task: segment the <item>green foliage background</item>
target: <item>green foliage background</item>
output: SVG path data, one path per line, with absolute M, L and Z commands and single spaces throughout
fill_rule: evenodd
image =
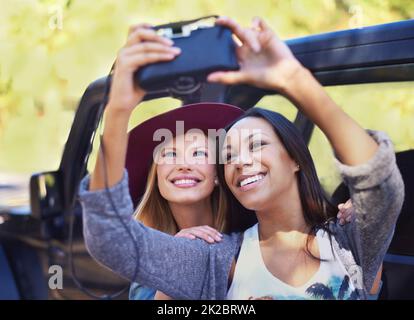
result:
M 0 171 L 23 173 L 57 169 L 79 99 L 89 83 L 107 73 L 119 49 L 124 43 L 129 25 L 139 22 L 162 23 L 212 14 L 228 15 L 247 25 L 253 16 L 263 16 L 283 39 L 331 31 L 414 18 L 414 0 L 266 0 L 229 0 L 223 1 L 201 0 L 112 0 L 89 1 L 83 0 L 0 0 Z M 398 150 L 414 148 L 414 100 L 412 83 L 397 83 L 329 88 L 329 92 L 346 110 L 366 127 L 386 130 L 391 136 Z M 332 155 L 323 136 L 316 132 L 309 147 L 317 160 L 317 169 L 325 185 L 331 190 L 338 178 L 333 174 Z M 178 106 L 178 102 L 170 98 L 143 104 L 135 113 L 131 125 L 162 111 Z M 295 109 L 281 97 L 267 97 L 259 104 L 282 112 L 293 120 Z

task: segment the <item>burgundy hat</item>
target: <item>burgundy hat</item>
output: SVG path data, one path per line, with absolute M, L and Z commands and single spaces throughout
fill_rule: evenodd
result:
M 199 129 L 206 133 L 208 129 L 213 129 L 217 130 L 223 128 L 229 124 L 244 113 L 242 109 L 228 104 L 218 103 L 196 103 L 177 108 L 154 117 L 140 124 L 129 132 L 129 137 L 126 160 L 126 167 L 129 177 L 129 185 L 130 193 L 135 207 L 144 193 L 150 167 L 153 161 L 153 152 L 156 146 L 163 141 L 154 141 L 153 136 L 155 131 L 162 128 L 169 130 L 175 135 L 176 133 L 176 121 L 184 121 L 184 132 L 193 129 Z

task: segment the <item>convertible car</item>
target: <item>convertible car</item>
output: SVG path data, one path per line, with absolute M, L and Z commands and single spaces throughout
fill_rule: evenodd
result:
M 123 299 L 127 298 L 128 283 L 96 263 L 87 253 L 82 239 L 82 212 L 76 197 L 79 183 L 87 172 L 87 164 L 93 141 L 103 110 L 101 104 L 108 79 L 104 76 L 90 84 L 82 96 L 64 149 L 59 168 L 54 171 L 33 174 L 30 180 L 23 183 L 30 189 L 30 203 L 22 203 L 0 207 L 0 299 L 83 299 L 100 297 Z M 323 86 L 345 86 L 357 84 L 404 82 L 414 84 L 414 19 L 393 23 L 302 37 L 286 41 L 296 56 L 315 76 Z M 414 299 L 414 150 L 402 150 L 397 153 L 397 160 L 405 182 L 406 199 L 396 227 L 393 240 L 384 261 L 380 299 Z M 204 83 L 192 83 L 184 80 L 176 82 L 175 88 L 148 92 L 145 100 L 171 97 L 181 100 L 183 104 L 202 101 L 213 101 L 230 103 L 246 109 L 253 107 L 263 98 L 278 93 L 247 86 L 226 86 Z M 295 122 L 308 144 L 314 134 L 313 125 L 306 117 L 298 112 Z M 62 266 L 63 276 L 63 289 L 50 289 L 49 282 L 53 272 L 48 268 L 52 265 Z M 0 185 L 1 199 L 20 191 L 18 185 L 12 183 Z M 333 193 L 334 199 L 339 202 L 347 198 L 347 188 L 340 184 Z M 380 108 L 375 112 L 382 113 Z

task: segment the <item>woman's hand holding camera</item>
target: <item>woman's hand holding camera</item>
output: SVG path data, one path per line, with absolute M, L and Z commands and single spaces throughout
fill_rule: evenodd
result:
M 289 86 L 289 82 L 293 81 L 298 72 L 305 69 L 294 56 L 289 48 L 284 42 L 280 40 L 270 27 L 265 23 L 263 19 L 257 17 L 253 19 L 251 28 L 243 28 L 232 19 L 225 17 L 220 17 L 216 23 L 231 29 L 234 35 L 241 41 L 241 45 L 236 48 L 236 52 L 240 66 L 239 71 L 219 72 L 215 72 L 209 75 L 208 80 L 212 82 L 219 82 L 225 84 L 236 84 L 243 83 L 266 89 L 278 90 L 283 93 Z
M 173 59 L 180 53 L 180 49 L 173 46 L 173 42 L 169 39 L 159 35 L 153 30 L 149 24 L 138 24 L 130 28 L 127 41 L 125 45 L 118 53 L 115 65 L 107 109 L 114 110 L 129 114 L 145 96 L 145 91 L 134 83 L 134 73 L 140 68 L 148 64 L 158 62 L 169 61 Z
M 127 41 L 125 45 L 119 52 L 115 64 L 108 102 L 105 109 L 106 116 L 102 142 L 105 146 L 105 159 L 107 170 L 107 175 L 108 187 L 112 186 L 121 180 L 124 171 L 126 154 L 128 139 L 128 125 L 130 116 L 135 107 L 140 103 L 145 95 L 145 91 L 134 83 L 134 73 L 140 68 L 148 64 L 152 63 L 172 60 L 180 53 L 179 49 L 173 47 L 172 41 L 166 38 L 160 36 L 153 30 L 149 24 L 138 24 L 130 28 Z M 91 176 L 90 190 L 97 190 L 105 187 L 104 170 L 103 151 L 101 148 L 94 171 Z

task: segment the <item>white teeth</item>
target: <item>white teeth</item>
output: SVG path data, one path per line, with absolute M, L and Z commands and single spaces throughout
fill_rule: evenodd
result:
M 191 184 L 197 183 L 197 181 L 192 179 L 179 179 L 181 180 L 177 180 L 173 182 L 176 185 Z
M 245 179 L 240 182 L 240 187 L 242 187 L 253 182 L 255 182 L 263 179 L 264 177 L 264 175 L 263 174 L 260 174 L 253 176 Z

